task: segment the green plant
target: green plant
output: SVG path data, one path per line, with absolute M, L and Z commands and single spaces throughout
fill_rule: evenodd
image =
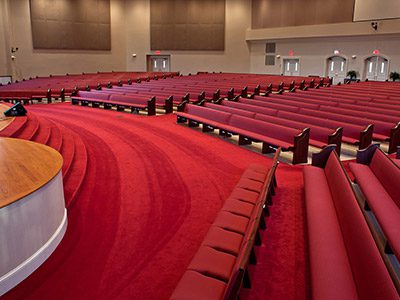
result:
M 354 70 L 351 70 L 347 72 L 347 76 L 351 78 L 349 79 L 356 79 L 358 75 L 358 72 Z
M 391 78 L 394 82 L 395 81 L 400 79 L 400 75 L 399 73 L 394 71 L 395 72 L 391 72 L 390 75 L 390 80 Z

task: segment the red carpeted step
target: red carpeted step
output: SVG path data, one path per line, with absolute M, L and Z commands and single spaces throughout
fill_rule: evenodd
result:
M 67 209 L 76 198 L 78 194 L 86 174 L 88 159 L 87 150 L 85 145 L 81 138 L 77 135 L 74 135 L 75 147 L 74 157 L 71 166 L 66 174 L 63 179 L 64 185 L 64 193 L 66 204 Z
M 63 140 L 62 137 L 61 131 L 57 124 L 52 121 L 48 119 L 47 120 L 51 125 L 52 123 L 51 129 L 51 133 L 49 138 L 46 144 L 56 150 L 60 152 L 61 150 Z
M 37 117 L 34 113 L 28 113 L 27 115 L 28 119 L 26 124 L 22 129 L 15 133 L 12 137 L 28 140 L 31 140 L 39 129 L 40 125 L 39 121 Z
M 50 139 L 51 133 L 51 128 L 55 125 L 53 124 L 45 118 L 38 117 L 39 124 L 39 128 L 34 135 L 31 140 L 36 142 L 39 143 L 47 145 L 48 140 Z
M 27 115 L 22 117 L 16 117 L 7 127 L 0 131 L 0 136 L 3 137 L 12 137 L 16 135 L 23 130 L 23 128 L 26 126 L 28 119 Z
M 62 137 L 62 146 L 60 152 L 63 157 L 64 161 L 62 169 L 63 176 L 65 177 L 68 173 L 71 165 L 74 158 L 75 150 L 75 146 L 74 137 L 71 132 L 71 131 L 66 128 L 63 125 L 59 124 L 58 125 L 61 131 Z

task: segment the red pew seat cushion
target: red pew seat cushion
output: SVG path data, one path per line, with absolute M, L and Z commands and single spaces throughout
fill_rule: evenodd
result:
M 222 211 L 227 211 L 244 217 L 251 218 L 255 206 L 253 204 L 236 199 L 232 198 L 228 198 L 225 202 L 222 208 Z
M 243 188 L 239 186 L 240 187 L 236 187 L 232 192 L 230 196 L 230 198 L 236 199 L 253 204 L 255 204 L 259 202 L 260 201 L 259 197 L 259 193 L 254 191 Z
M 210 277 L 204 275 L 195 271 L 189 270 L 184 273 L 184 274 L 175 290 L 170 299 L 171 300 L 186 300 L 190 299 L 203 300 L 218 299 L 222 299 L 226 288 L 226 284 L 223 281 Z
M 201 246 L 189 265 L 188 268 L 190 270 L 196 271 L 204 275 L 218 279 L 223 281 L 227 283 L 231 277 L 232 271 L 236 261 L 236 257 L 228 253 L 222 252 L 208 246 Z
M 399 186 L 400 178 L 400 169 L 387 158 L 385 154 L 377 150 L 374 154 L 371 161 L 369 166 L 374 174 L 379 180 L 387 192 L 400 209 L 400 190 Z
M 325 175 L 324 170 L 316 167 L 309 166 L 304 168 L 304 178 L 306 198 L 307 224 L 309 241 L 310 257 L 311 282 L 313 299 L 357 299 L 357 289 L 355 285 L 350 264 L 341 232 L 339 221 L 338 221 L 329 186 Z
M 248 227 L 249 221 L 249 219 L 245 217 L 237 215 L 227 211 L 220 211 L 215 220 L 213 224 L 226 230 L 232 231 L 243 235 L 245 234 Z
M 235 257 L 239 254 L 243 238 L 244 237 L 240 234 L 230 231 L 224 229 L 213 225 L 210 228 L 202 244 L 204 246 L 208 246 L 213 248 L 216 250 L 234 255 Z
M 354 163 L 350 163 L 350 168 L 356 179 L 358 184 L 366 198 L 367 202 L 378 221 L 384 233 L 397 257 L 400 257 L 400 210 L 375 175 L 370 168 L 366 165 Z

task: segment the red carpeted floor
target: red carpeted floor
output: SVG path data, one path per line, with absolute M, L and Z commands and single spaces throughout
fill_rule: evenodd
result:
M 35 121 L 47 120 L 57 126 L 51 132 L 61 131 L 62 141 L 47 140 L 47 144 L 61 145 L 61 150 L 72 142 L 74 150 L 69 147 L 67 153 L 73 152 L 73 159 L 66 158 L 69 166 L 65 186 L 71 189 L 65 193 L 72 201 L 68 202 L 68 229 L 65 237 L 55 252 L 41 267 L 22 283 L 5 295 L 3 299 L 168 299 L 199 245 L 219 209 L 244 170 L 251 163 L 270 164 L 271 159 L 219 139 L 175 123 L 175 117 L 171 115 L 148 117 L 74 106 L 68 104 L 31 105 L 27 109 L 36 116 L 31 126 L 33 131 L 36 125 Z M 301 168 L 280 164 L 277 175 L 279 187 L 272 208 L 267 230 L 263 234 L 265 244 L 257 249 L 259 263 L 251 269 L 253 289 L 243 292 L 243 299 L 302 299 L 306 298 L 307 276 L 304 243 L 303 205 Z M 48 133 L 44 132 L 39 135 L 45 141 Z

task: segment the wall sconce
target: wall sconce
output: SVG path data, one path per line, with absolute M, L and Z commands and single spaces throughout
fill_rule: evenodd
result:
M 356 59 L 358 57 L 356 55 L 352 55 L 351 57 L 352 59 Z
M 280 59 L 281 56 L 279 54 L 275 56 L 277 57 L 275 58 Z

